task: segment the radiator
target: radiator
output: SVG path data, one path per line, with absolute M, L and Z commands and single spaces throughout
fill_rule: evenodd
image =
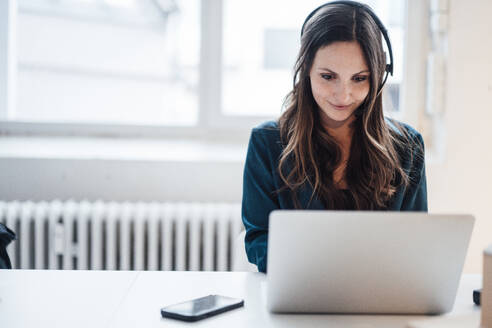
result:
M 23 269 L 138 270 L 179 270 L 202 271 L 227 271 L 232 269 L 235 244 L 242 227 L 239 204 L 205 203 L 167 203 L 91 202 L 83 201 L 15 202 L 0 202 L 0 221 L 16 232 L 17 240 L 9 245 L 7 249 L 14 268 Z

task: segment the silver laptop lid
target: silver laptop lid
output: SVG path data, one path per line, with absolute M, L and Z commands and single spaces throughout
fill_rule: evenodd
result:
M 450 311 L 454 302 L 474 222 L 473 215 L 450 215 L 415 212 L 311 211 L 278 210 L 270 214 L 268 247 L 267 284 L 267 307 L 274 312 L 370 313 L 435 314 Z

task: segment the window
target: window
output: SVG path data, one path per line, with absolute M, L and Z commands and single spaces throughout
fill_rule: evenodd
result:
M 284 98 L 292 86 L 292 68 L 299 46 L 300 27 L 307 14 L 325 1 L 297 1 L 169 0 L 7 0 L 17 4 L 17 20 L 6 25 L 14 29 L 16 44 L 16 78 L 8 81 L 16 81 L 16 104 L 7 111 L 0 112 L 3 130 L 18 122 L 27 124 L 24 130 L 34 132 L 44 125 L 51 129 L 59 129 L 68 124 L 76 125 L 82 135 L 102 132 L 108 125 L 115 126 L 116 135 L 124 135 L 137 125 L 142 132 L 147 125 L 154 130 L 190 131 L 197 129 L 208 130 L 220 128 L 249 129 L 258 122 L 279 116 Z M 386 108 L 392 108 L 397 115 L 401 110 L 401 93 L 403 80 L 406 0 L 367 0 L 388 29 L 393 48 L 395 65 L 394 76 L 388 78 L 384 100 Z
M 19 10 L 17 22 L 17 106 L 7 119 L 15 121 L 144 125 L 193 125 L 197 122 L 198 105 L 199 25 L 199 1 L 158 1 L 72 0 L 58 1 L 24 0 L 19 2 Z

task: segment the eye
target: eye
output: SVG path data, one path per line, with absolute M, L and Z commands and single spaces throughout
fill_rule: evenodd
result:
M 354 80 L 354 81 L 358 82 L 362 82 L 366 80 L 367 80 L 367 76 L 357 76 L 353 78 Z
M 330 80 L 333 79 L 333 75 L 331 74 L 321 74 L 321 77 L 326 80 Z

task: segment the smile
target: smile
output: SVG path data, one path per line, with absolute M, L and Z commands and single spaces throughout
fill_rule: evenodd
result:
M 350 108 L 350 105 L 340 106 L 329 103 L 331 106 L 337 110 L 345 110 Z

